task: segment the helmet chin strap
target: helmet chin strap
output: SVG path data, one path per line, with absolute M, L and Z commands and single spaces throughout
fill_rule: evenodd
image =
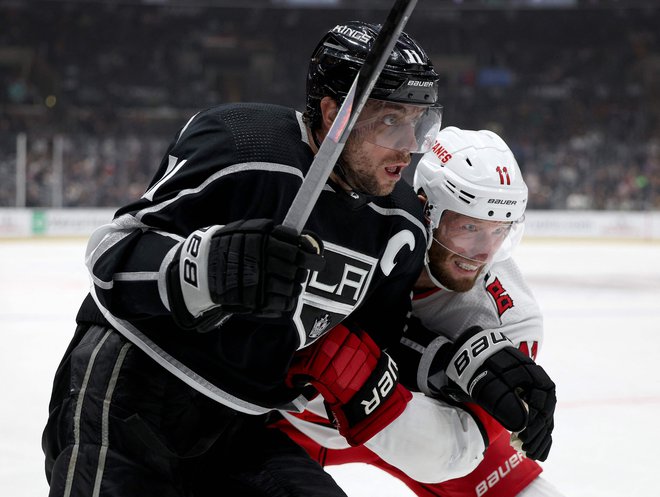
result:
M 453 292 L 455 291 L 449 288 L 448 288 L 439 281 L 433 274 L 429 264 L 430 261 L 428 249 L 427 250 L 424 259 L 424 268 L 429 278 L 434 285 L 439 288 L 446 291 Z M 493 264 L 492 260 L 483 266 L 484 267 L 480 270 L 480 274 L 485 275 L 489 273 Z
M 424 265 L 425 270 L 429 278 L 434 285 L 439 288 L 446 291 L 453 292 L 453 291 L 442 284 L 433 274 L 429 265 L 429 260 L 428 250 L 425 254 Z
M 353 192 L 364 197 L 373 197 L 373 195 L 363 191 L 353 185 L 349 180 L 345 172 L 344 164 L 340 156 L 333 168 L 333 172 L 337 174 L 337 175 L 351 190 Z M 312 137 L 315 144 L 318 150 L 321 146 L 321 142 L 319 141 L 315 131 L 312 131 Z M 348 194 L 350 192 L 345 192 Z
M 430 262 L 429 251 L 431 247 L 434 240 L 433 233 L 434 229 L 431 221 L 431 225 L 427 225 L 427 243 L 426 250 L 424 256 L 424 269 L 427 275 L 433 284 L 437 287 L 443 290 L 453 292 L 453 291 L 444 286 L 432 273 L 429 263 Z M 428 201 L 427 199 L 425 210 L 427 210 L 429 205 Z M 437 228 L 437 223 L 435 225 Z
M 341 158 L 339 158 L 334 166 L 333 170 L 344 183 L 346 183 L 352 191 L 358 194 L 363 195 L 370 195 L 367 193 L 362 191 L 351 183 L 346 174 L 344 166 L 345 166 Z

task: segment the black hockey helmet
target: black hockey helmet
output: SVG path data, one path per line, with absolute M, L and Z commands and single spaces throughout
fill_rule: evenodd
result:
M 307 77 L 306 121 L 314 130 L 320 125 L 320 100 L 326 96 L 331 96 L 340 104 L 348 92 L 353 82 L 376 38 L 381 26 L 360 21 L 350 21 L 334 27 L 322 38 L 312 54 Z M 434 105 L 438 97 L 438 76 L 424 50 L 406 33 L 402 33 L 395 46 L 371 93 L 370 98 L 417 105 Z

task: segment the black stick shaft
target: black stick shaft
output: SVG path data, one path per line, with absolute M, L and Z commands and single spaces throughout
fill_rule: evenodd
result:
M 310 168 L 285 217 L 283 224 L 294 229 L 300 234 L 333 168 L 379 76 L 418 0 L 396 0 L 374 43 L 354 81 L 328 133 L 315 156 Z

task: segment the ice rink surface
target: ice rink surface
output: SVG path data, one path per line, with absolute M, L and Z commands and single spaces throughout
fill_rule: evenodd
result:
M 546 339 L 539 360 L 558 384 L 558 406 L 553 448 L 543 474 L 569 497 L 659 497 L 658 477 L 660 437 L 660 380 L 657 372 L 660 365 L 660 244 L 652 243 L 548 241 L 526 240 L 515 254 L 545 313 Z M 84 240 L 64 240 L 0 241 L 0 497 L 34 497 L 48 495 L 40 443 L 54 372 L 73 332 L 76 311 L 89 286 L 83 262 Z M 351 497 L 388 497 L 413 495 L 400 482 L 363 464 L 329 469 Z

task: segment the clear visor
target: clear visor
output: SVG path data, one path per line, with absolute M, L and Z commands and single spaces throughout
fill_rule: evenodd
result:
M 443 213 L 438 226 L 433 233 L 433 240 L 448 250 L 459 256 L 479 264 L 485 264 L 504 260 L 511 256 L 512 251 L 517 245 L 522 235 L 524 227 L 524 218 L 514 222 L 502 221 L 489 221 L 475 218 L 448 210 Z
M 352 136 L 376 145 L 387 148 L 412 153 L 425 153 L 430 150 L 441 125 L 442 106 L 436 105 L 432 106 L 422 105 L 404 104 L 373 99 L 368 99 L 362 112 L 352 132 Z

